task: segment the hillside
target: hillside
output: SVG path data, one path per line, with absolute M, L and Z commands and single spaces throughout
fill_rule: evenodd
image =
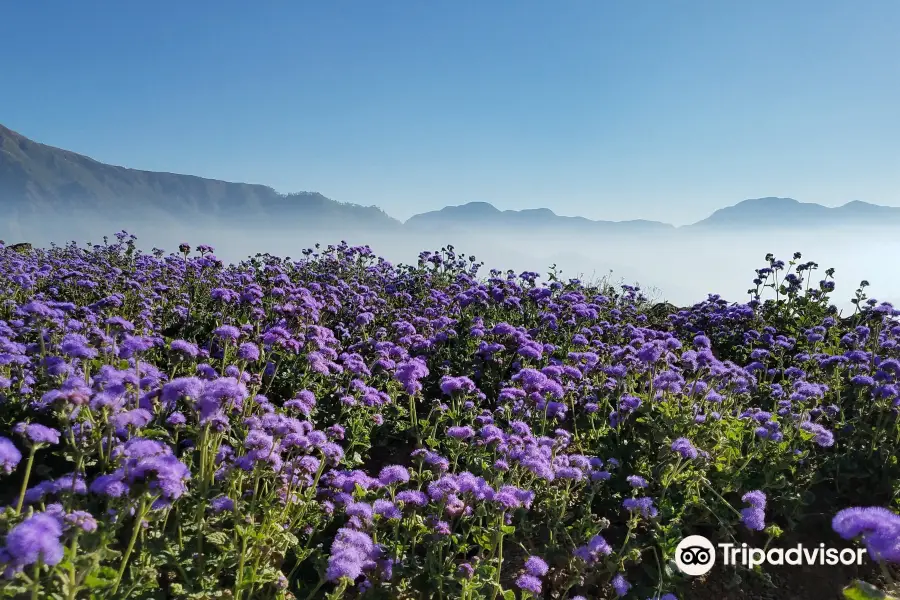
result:
M 450 206 L 437 210 L 416 215 L 405 221 L 408 227 L 418 230 L 444 230 L 448 229 L 470 231 L 481 229 L 496 231 L 497 230 L 584 233 L 593 233 L 617 231 L 625 233 L 674 230 L 674 226 L 660 222 L 640 220 L 618 222 L 610 221 L 596 221 L 581 217 L 572 217 L 556 215 L 551 209 L 501 210 L 486 202 L 472 202 L 458 206 Z
M 656 235 L 679 231 L 723 232 L 851 226 L 868 227 L 900 225 L 900 209 L 856 201 L 835 208 L 778 197 L 752 199 L 718 210 L 701 221 L 682 228 L 651 220 L 611 221 L 557 215 L 550 209 L 501 210 L 486 202 L 471 202 L 414 215 L 403 224 L 378 208 L 336 202 L 317 192 L 281 194 L 269 186 L 221 181 L 189 175 L 133 169 L 102 163 L 82 154 L 42 144 L 0 125 L 0 209 L 4 209 L 7 223 L 29 221 L 42 224 L 49 215 L 59 224 L 58 217 L 104 218 L 114 222 L 132 222 L 136 217 L 150 219 L 166 217 L 182 220 L 198 219 L 207 224 L 227 223 L 246 228 L 263 228 L 393 232 L 462 234 L 501 233 L 540 234 L 549 240 L 556 236 L 652 233 Z
M 828 207 L 813 203 L 805 203 L 789 198 L 768 197 L 746 200 L 733 206 L 717 210 L 711 216 L 690 226 L 692 228 L 732 230 L 738 229 L 827 227 L 848 226 L 879 226 L 900 224 L 900 208 L 881 206 L 858 201 L 853 201 L 838 207 Z
M 26 218 L 50 214 L 58 215 L 96 213 L 109 217 L 124 215 L 131 217 L 137 212 L 151 216 L 168 215 L 184 218 L 193 217 L 264 224 L 274 222 L 304 226 L 362 226 L 399 227 L 400 223 L 377 208 L 338 203 L 314 192 L 283 195 L 268 186 L 215 180 L 188 175 L 140 170 L 105 164 L 80 154 L 36 142 L 0 125 L 0 206 L 15 217 Z

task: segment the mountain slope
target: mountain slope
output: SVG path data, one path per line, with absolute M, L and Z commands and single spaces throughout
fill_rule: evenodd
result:
M 900 224 L 900 208 L 880 206 L 859 201 L 853 201 L 838 207 L 833 208 L 811 203 L 803 203 L 790 198 L 767 197 L 746 200 L 733 206 L 717 210 L 707 218 L 688 227 L 709 230 L 719 229 L 724 230 L 770 228 L 776 229 L 785 228 L 856 226 L 883 226 Z
M 244 228 L 308 229 L 335 232 L 362 231 L 463 234 L 540 234 L 546 242 L 573 235 L 662 234 L 676 231 L 675 226 L 655 221 L 639 220 L 615 222 L 557 215 L 549 209 L 501 210 L 486 202 L 472 202 L 415 215 L 402 224 L 377 208 L 335 202 L 314 191 L 284 195 L 265 185 L 226 182 L 189 175 L 138 170 L 102 163 L 80 154 L 39 143 L 0 125 L 0 208 L 7 223 L 30 221 L 48 227 L 50 215 L 57 224 L 66 219 L 102 219 L 124 225 L 138 219 L 156 222 L 161 217 L 205 225 L 229 224 Z M 707 218 L 677 231 L 725 232 L 799 228 L 900 226 L 900 209 L 854 201 L 835 208 L 783 198 L 770 197 L 747 200 L 716 211 Z
M 439 210 L 415 215 L 405 222 L 406 227 L 421 231 L 448 229 L 470 231 L 482 230 L 495 231 L 581 233 L 617 232 L 630 233 L 641 231 L 665 231 L 674 229 L 673 225 L 652 221 L 637 220 L 620 222 L 606 221 L 595 221 L 581 217 L 569 217 L 557 215 L 549 209 L 501 210 L 486 202 L 472 202 L 457 206 L 449 206 Z
M 188 175 L 138 170 L 101 163 L 86 156 L 38 143 L 0 125 L 0 207 L 20 217 L 37 216 L 51 212 L 56 215 L 98 213 L 108 217 L 141 213 L 149 216 L 168 215 L 184 218 L 218 219 L 252 224 L 274 222 L 284 225 L 335 226 L 371 225 L 400 228 L 400 223 L 376 208 L 339 203 L 312 192 L 284 195 L 267 186 L 214 180 Z

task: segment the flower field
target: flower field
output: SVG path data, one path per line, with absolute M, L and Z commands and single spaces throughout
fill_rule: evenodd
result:
M 796 256 L 787 264 L 770 256 L 755 275 L 747 303 L 730 303 L 716 296 L 684 310 L 651 305 L 639 290 L 522 273 L 480 272 L 481 264 L 450 249 L 422 253 L 418 265 L 393 266 L 364 247 L 334 246 L 305 250 L 300 260 L 260 255 L 235 265 L 224 265 L 207 246 L 146 254 L 123 232 L 111 243 L 15 251 L 0 246 L 0 568 L 0 596 L 11 598 L 233 598 L 392 598 L 411 599 L 616 598 L 684 600 L 698 584 L 674 566 L 675 547 L 688 534 L 763 547 L 797 535 L 807 543 L 866 547 L 880 584 L 889 584 L 890 564 L 900 561 L 900 517 L 895 516 L 900 440 L 900 311 L 865 297 L 865 281 L 856 292 L 856 314 L 840 316 L 830 304 L 834 274 Z M 876 597 L 859 586 L 850 597 Z

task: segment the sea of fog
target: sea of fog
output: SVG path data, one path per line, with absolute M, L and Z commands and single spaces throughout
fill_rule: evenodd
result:
M 834 267 L 837 289 L 832 299 L 844 312 L 853 309 L 849 302 L 861 279 L 869 280 L 868 296 L 900 305 L 900 244 L 893 230 L 868 229 L 863 231 L 850 229 L 724 233 L 707 233 L 685 228 L 662 234 L 575 236 L 552 236 L 545 233 L 519 231 L 502 235 L 453 232 L 435 233 L 386 232 L 377 230 L 348 232 L 269 227 L 261 230 L 219 226 L 206 221 L 137 220 L 131 223 L 103 223 L 93 219 L 45 220 L 38 223 L 8 225 L 0 237 L 8 243 L 24 241 L 43 246 L 71 241 L 96 243 L 122 229 L 138 236 L 138 245 L 146 250 L 156 247 L 175 252 L 180 242 L 213 245 L 218 257 L 230 263 L 261 252 L 299 258 L 303 248 L 345 240 L 352 245 L 369 245 L 375 253 L 395 263 L 415 263 L 420 252 L 452 244 L 460 254 L 474 255 L 485 264 L 483 275 L 491 268 L 535 271 L 545 276 L 554 263 L 565 279 L 599 280 L 604 277 L 616 283 L 639 284 L 652 299 L 687 306 L 714 292 L 732 301 L 745 301 L 756 269 L 765 266 L 764 256 L 769 252 L 786 261 L 797 251 L 821 265 L 815 276 L 817 282 L 828 267 Z

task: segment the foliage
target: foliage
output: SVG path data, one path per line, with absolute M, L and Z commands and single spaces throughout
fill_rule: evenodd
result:
M 843 320 L 830 303 L 834 272 L 814 284 L 815 264 L 766 258 L 747 303 L 732 304 L 716 296 L 687 309 L 658 316 L 638 287 L 563 281 L 554 269 L 545 285 L 534 272 L 478 275 L 481 264 L 448 248 L 422 254 L 417 265 L 394 266 L 363 248 L 344 244 L 307 250 L 298 262 L 261 254 L 236 265 L 223 265 L 208 246 L 145 254 L 122 232 L 115 243 L 0 252 L 0 427 L 0 463 L 7 506 L 0 518 L 5 597 L 92 598 L 561 598 L 618 596 L 668 598 L 686 581 L 673 565 L 675 547 L 686 534 L 765 543 L 851 504 L 896 506 L 900 433 L 897 421 L 900 324 L 897 310 L 857 293 L 857 313 Z M 847 597 L 874 597 L 861 583 Z

